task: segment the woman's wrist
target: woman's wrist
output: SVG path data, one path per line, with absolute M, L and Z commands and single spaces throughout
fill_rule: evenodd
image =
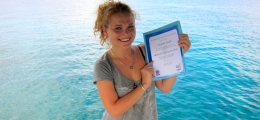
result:
M 144 88 L 146 91 L 150 85 L 149 85 L 145 83 L 141 83 L 143 82 L 140 83 Z
M 146 91 L 146 90 L 142 84 L 141 82 L 140 85 L 139 85 L 144 92 Z

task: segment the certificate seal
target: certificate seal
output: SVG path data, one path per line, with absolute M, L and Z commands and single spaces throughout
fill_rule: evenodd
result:
M 158 70 L 156 70 L 156 76 L 160 76 L 160 71 Z

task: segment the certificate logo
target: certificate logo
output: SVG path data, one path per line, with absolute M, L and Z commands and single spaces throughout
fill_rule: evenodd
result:
M 160 71 L 158 70 L 156 70 L 156 76 L 160 76 Z
M 176 70 L 179 71 L 181 70 L 181 64 L 179 63 L 180 64 L 176 65 Z

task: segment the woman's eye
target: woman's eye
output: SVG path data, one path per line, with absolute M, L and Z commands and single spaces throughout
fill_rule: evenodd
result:
M 118 27 L 114 29 L 118 30 L 122 30 L 121 29 L 120 27 Z
M 134 28 L 134 26 L 130 26 L 127 28 Z

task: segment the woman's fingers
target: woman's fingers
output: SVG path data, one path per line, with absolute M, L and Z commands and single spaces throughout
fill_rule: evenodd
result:
M 188 51 L 190 46 L 185 43 L 181 43 L 180 45 L 179 43 L 180 47 L 183 47 L 184 48 L 184 52 L 187 52 Z
M 181 37 L 179 41 L 178 42 L 178 43 L 180 47 L 184 47 L 184 52 L 188 51 L 191 45 L 191 43 L 187 34 L 180 34 L 180 38 Z
M 180 37 L 183 38 L 187 37 L 188 39 L 188 34 L 180 34 Z
M 154 75 L 154 71 L 152 66 L 153 62 L 152 60 L 151 62 L 146 65 L 142 70 L 143 74 L 151 74 L 153 76 Z
M 180 41 L 179 39 L 178 43 L 184 43 L 188 45 L 190 44 L 190 42 L 189 38 L 187 34 L 181 34 L 180 37 L 181 35 Z
M 148 67 L 152 65 L 154 61 L 152 61 L 145 66 L 146 67 Z
M 151 84 L 152 80 L 152 78 L 154 75 L 154 71 L 152 66 L 153 62 L 152 60 L 151 62 L 146 65 L 143 69 L 141 69 L 142 78 L 142 82 L 143 86 L 147 89 Z

